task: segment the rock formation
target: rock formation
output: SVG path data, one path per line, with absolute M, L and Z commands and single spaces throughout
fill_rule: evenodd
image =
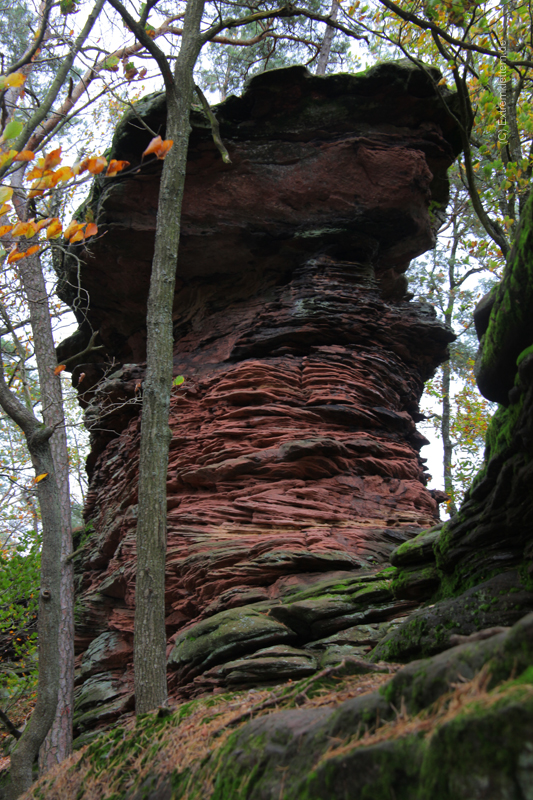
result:
M 302 677 L 349 656 L 363 656 L 438 584 L 436 567 L 421 570 L 403 597 L 393 592 L 390 552 L 438 522 L 438 496 L 428 491 L 420 447 L 426 442 L 415 427 L 423 384 L 446 357 L 452 335 L 427 304 L 411 302 L 404 273 L 411 259 L 430 247 L 447 197 L 446 171 L 458 151 L 455 119 L 436 97 L 431 79 L 438 75 L 401 62 L 381 65 L 359 75 L 313 76 L 300 67 L 255 76 L 241 98 L 231 97 L 216 110 L 232 164 L 223 164 L 201 111 L 193 112 L 174 313 L 174 372 L 186 381 L 173 391 L 169 424 L 173 432 L 168 477 L 167 621 L 170 690 L 173 698 Z M 92 437 L 87 523 L 77 556 L 77 732 L 81 734 L 132 707 L 132 656 L 139 421 L 145 351 L 145 307 L 153 246 L 160 164 L 140 161 L 150 135 L 137 121 L 140 115 L 152 130 L 164 133 L 165 106 L 160 94 L 142 100 L 116 131 L 111 157 L 131 161 L 132 169 L 116 178 L 97 180 L 88 204 L 103 235 L 84 249 L 79 246 L 63 266 L 61 292 L 77 312 L 81 329 L 59 349 L 62 358 L 82 350 L 94 330 L 101 348 L 73 370 Z
M 170 424 L 174 434 L 169 470 L 168 634 L 170 686 L 175 699 L 198 697 L 179 707 L 125 721 L 100 736 L 94 731 L 132 709 L 131 680 L 138 419 L 143 373 L 144 311 L 158 174 L 158 165 L 97 185 L 90 202 L 105 235 L 81 255 L 81 288 L 73 289 L 78 266 L 64 264 L 63 291 L 79 311 L 81 328 L 60 354 L 78 353 L 95 328 L 104 347 L 73 372 L 92 433 L 91 490 L 86 512 L 89 523 L 77 553 L 78 742 L 96 739 L 34 788 L 31 797 L 134 800 L 290 800 L 357 797 L 456 800 L 530 800 L 533 770 L 533 551 L 532 547 L 533 339 L 531 316 L 533 200 L 528 202 L 503 281 L 480 304 L 475 315 L 480 344 L 476 373 L 483 393 L 501 404 L 489 428 L 485 461 L 457 516 L 444 524 L 437 521 L 437 499 L 426 490 L 416 424 L 422 382 L 444 357 L 451 336 L 427 306 L 410 302 L 404 278 L 409 259 L 432 243 L 432 213 L 446 201 L 445 171 L 456 150 L 454 123 L 437 102 L 424 72 L 401 63 L 378 66 L 362 76 L 312 77 L 299 68 L 255 77 L 242 98 L 231 98 L 217 110 L 233 163 L 224 167 L 211 143 L 205 121 L 196 113 L 189 157 L 186 218 L 175 310 L 175 370 L 186 382 L 174 391 Z M 145 136 L 130 116 L 117 132 L 112 154 L 138 165 Z M 164 109 L 157 95 L 138 107 L 153 128 L 164 125 Z

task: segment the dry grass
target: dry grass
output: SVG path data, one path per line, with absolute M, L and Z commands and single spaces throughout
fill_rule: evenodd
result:
M 488 709 L 513 692 L 519 692 L 521 697 L 533 697 L 533 685 L 523 685 L 517 686 L 511 681 L 489 692 L 491 676 L 487 665 L 470 681 L 462 681 L 451 685 L 451 691 L 440 697 L 433 705 L 413 717 L 407 713 L 404 704 L 397 712 L 396 719 L 386 723 L 371 731 L 359 731 L 348 741 L 339 746 L 333 746 L 321 757 L 319 764 L 337 756 L 342 756 L 358 748 L 371 746 L 387 740 L 403 738 L 412 735 L 421 735 L 429 739 L 443 725 L 474 705 L 480 710 Z
M 307 709 L 328 706 L 332 708 L 351 698 L 375 691 L 390 679 L 390 674 L 376 673 L 359 676 L 337 677 L 334 670 L 325 670 L 312 678 L 268 689 L 243 691 L 228 695 L 209 696 L 161 712 L 148 715 L 137 721 L 132 719 L 108 732 L 49 773 L 24 796 L 25 800 L 115 800 L 131 797 L 148 777 L 180 774 L 187 783 L 179 787 L 182 800 L 200 796 L 206 800 L 212 796 L 216 774 L 216 757 L 233 731 L 250 720 L 287 708 Z M 533 685 L 516 685 L 511 681 L 489 692 L 489 674 L 485 668 L 471 681 L 457 683 L 431 707 L 416 715 L 409 716 L 404 708 L 399 708 L 395 719 L 369 731 L 360 729 L 346 742 L 332 746 L 320 759 L 319 763 L 348 753 L 356 748 L 367 747 L 383 741 L 417 735 L 429 738 L 444 724 L 473 707 L 485 709 L 518 691 L 533 696 Z M 212 768 L 205 768 L 206 760 L 213 756 Z
M 116 729 L 112 744 L 106 757 L 94 757 L 94 745 L 86 746 L 65 762 L 52 770 L 24 796 L 24 800 L 108 800 L 115 797 L 127 797 L 150 775 L 161 775 L 191 771 L 191 778 L 207 756 L 221 747 L 236 728 L 250 720 L 284 708 L 297 707 L 302 708 L 333 707 L 353 697 L 375 691 L 391 678 L 391 674 L 377 673 L 339 678 L 335 676 L 336 669 L 330 669 L 298 683 L 289 682 L 275 689 L 251 690 L 233 694 L 202 698 L 171 710 L 180 714 L 158 720 L 157 714 L 148 715 L 139 722 L 132 719 Z M 208 778 L 202 790 L 206 799 L 211 795 L 213 788 Z M 335 685 L 324 687 L 313 686 L 325 678 Z M 195 793 L 199 786 L 195 781 Z

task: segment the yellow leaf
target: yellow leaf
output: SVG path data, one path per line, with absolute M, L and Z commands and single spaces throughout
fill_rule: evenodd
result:
M 4 87 L 8 88 L 16 88 L 22 86 L 26 80 L 26 76 L 18 72 L 16 72 L 4 78 Z
M 49 473 L 45 472 L 46 473 L 42 473 L 36 476 L 33 481 L 35 483 L 37 483 L 41 481 L 47 477 Z
M 11 200 L 13 193 L 13 188 L 5 186 L 0 186 L 0 204 L 3 204 Z
M 71 244 L 81 241 L 85 238 L 84 237 L 83 231 L 79 230 L 71 236 L 69 240 Z
M 4 203 L 0 208 L 0 216 L 2 216 L 12 210 L 12 206 L 8 203 Z
M 71 167 L 67 166 L 64 166 L 55 171 L 53 182 L 55 186 L 58 182 L 65 182 L 74 176 L 74 173 Z
M 4 225 L 0 226 L 0 237 L 12 230 L 13 226 L 14 225 Z
M 56 238 L 61 235 L 62 231 L 62 225 L 58 218 L 54 218 L 51 222 L 47 228 L 46 237 L 48 240 L 51 239 Z
M 12 161 L 15 156 L 16 156 L 17 152 L 16 150 L 10 150 L 10 151 L 0 154 L 0 167 L 1 167 L 5 166 L 8 162 Z
M 25 236 L 26 238 L 30 238 L 34 236 L 36 232 L 36 225 L 32 220 L 27 222 L 18 222 L 15 226 L 12 232 L 12 236 Z
M 65 364 L 59 364 L 54 370 L 54 375 L 58 375 L 67 368 Z

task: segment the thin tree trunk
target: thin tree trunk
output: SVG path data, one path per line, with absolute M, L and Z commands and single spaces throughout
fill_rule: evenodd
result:
M 193 70 L 201 45 L 199 31 L 205 0 L 188 0 L 182 39 L 174 73 L 174 87 L 167 87 L 167 113 L 166 138 L 173 140 L 174 144 L 165 160 L 160 188 L 155 245 L 147 313 L 147 368 L 143 391 L 141 430 L 138 519 L 136 539 L 137 545 L 137 565 L 134 634 L 134 673 L 136 713 L 141 714 L 167 702 L 165 607 L 164 603 L 166 547 L 168 450 L 171 436 L 168 424 L 172 371 L 173 330 L 172 312 L 180 230 L 180 221 L 190 127 L 189 119 L 194 87 Z
M 451 499 L 448 505 L 448 510 L 451 515 L 456 514 L 457 510 L 454 498 L 454 490 L 452 468 L 453 444 L 450 437 L 450 410 L 451 368 L 449 360 L 442 365 L 442 397 L 441 406 L 442 410 L 441 429 L 441 433 L 443 445 L 443 463 L 444 489 Z
M 12 798 L 16 798 L 30 787 L 33 780 L 32 767 L 40 748 L 53 721 L 57 704 L 59 687 L 59 660 L 58 655 L 59 637 L 61 565 L 61 520 L 58 490 L 52 453 L 49 440 L 53 431 L 42 424 L 8 389 L 4 379 L 3 366 L 0 358 L 0 406 L 23 429 L 34 468 L 37 476 L 44 476 L 36 483 L 42 519 L 43 539 L 41 558 L 41 574 L 38 617 L 38 648 L 39 662 L 37 700 L 33 713 L 11 755 Z
M 326 30 L 319 54 L 318 59 L 316 73 L 318 75 L 324 75 L 329 61 L 332 42 L 335 34 L 335 30 L 333 27 L 327 26 Z M 329 16 L 334 22 L 337 18 L 339 5 L 339 0 L 332 0 L 332 3 Z
M 60 679 L 58 703 L 54 722 L 41 748 L 39 763 L 41 774 L 70 755 L 72 751 L 72 729 L 74 674 L 74 599 L 72 562 L 66 560 L 72 551 L 68 453 L 61 383 L 60 377 L 53 374 L 57 362 L 53 338 L 47 290 L 38 254 L 20 261 L 19 270 L 29 307 L 39 379 L 43 418 L 46 426 L 54 430 L 50 443 L 58 486 L 61 515 L 62 546 L 61 551 L 61 614 L 59 639 Z

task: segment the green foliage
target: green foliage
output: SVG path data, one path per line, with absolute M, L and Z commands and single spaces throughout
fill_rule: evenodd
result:
M 35 691 L 37 677 L 36 648 L 36 623 L 38 604 L 40 569 L 40 539 L 32 532 L 28 532 L 20 538 L 15 546 L 0 551 L 0 708 L 9 716 L 10 711 L 22 697 L 27 698 Z
M 231 33 L 226 38 L 252 43 L 248 46 L 214 43 L 210 43 L 204 52 L 204 58 L 198 71 L 199 83 L 212 92 L 218 92 L 222 101 L 230 94 L 241 92 L 246 79 L 257 73 L 295 64 L 304 64 L 314 72 L 323 34 L 323 27 L 319 30 L 316 22 L 303 18 L 285 18 L 277 21 L 275 28 L 263 22 L 252 23 L 237 29 L 235 34 Z M 356 62 L 350 52 L 350 46 L 346 37 L 337 34 L 333 40 L 327 71 L 354 68 Z M 330 14 L 331 3 L 320 0 L 311 0 L 305 5 L 308 10 L 324 15 Z M 257 4 L 250 2 L 232 8 L 231 17 L 241 18 L 257 10 Z M 269 1 L 261 3 L 261 9 L 278 8 L 279 4 Z
M 435 306 L 438 316 L 452 328 L 458 339 L 449 346 L 450 359 L 426 385 L 424 410 L 443 447 L 444 488 L 450 498 L 447 509 L 454 513 L 482 463 L 485 435 L 494 407 L 480 395 L 474 376 L 474 362 L 478 345 L 473 326 L 473 312 L 477 303 L 499 276 L 501 261 L 497 259 L 495 249 L 478 237 L 479 224 L 469 211 L 465 193 L 455 173 L 449 220 L 444 225 L 436 247 L 433 253 L 418 260 L 410 274 L 410 287 L 417 295 Z

